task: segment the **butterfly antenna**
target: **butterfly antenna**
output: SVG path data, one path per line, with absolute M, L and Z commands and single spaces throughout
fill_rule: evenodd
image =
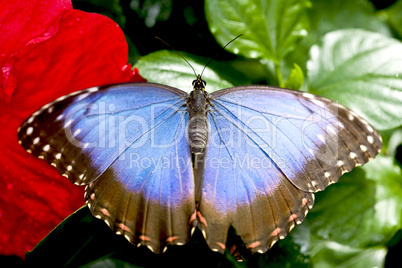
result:
M 191 64 L 189 62 L 182 54 L 177 51 L 169 44 L 162 39 L 158 37 L 154 37 L 157 39 L 162 42 L 166 45 L 173 51 L 178 55 L 190 66 L 193 71 L 195 75 L 196 78 L 197 76 L 196 72 L 195 70 Z
M 210 58 L 210 59 L 207 63 L 202 70 L 201 74 L 201 78 L 202 76 L 204 71 L 209 64 L 217 57 L 219 53 L 216 53 L 214 57 Z M 224 49 L 230 44 L 243 35 L 244 34 L 241 34 L 237 36 L 226 44 L 223 48 Z

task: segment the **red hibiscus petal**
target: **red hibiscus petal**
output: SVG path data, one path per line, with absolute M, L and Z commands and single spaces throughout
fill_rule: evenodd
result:
M 0 85 L 0 99 L 9 101 L 15 88 L 14 81 L 9 82 L 8 80 L 13 63 L 13 56 L 18 53 L 21 48 L 27 45 L 41 42 L 53 36 L 58 29 L 58 24 L 57 22 L 60 18 L 60 14 L 65 10 L 72 9 L 71 0 L 60 0 L 56 1 L 52 0 L 30 1 L 26 1 L 16 4 L 15 0 L 5 0 L 1 2 L 0 15 L 0 39 L 4 41 L 0 43 L 0 64 L 1 68 Z
M 6 81 L 7 88 L 11 89 L 9 103 L 0 102 L 0 160 L 2 167 L 0 178 L 0 254 L 13 254 L 23 257 L 26 250 L 32 249 L 42 238 L 67 216 L 84 204 L 82 187 L 76 187 L 45 162 L 26 153 L 17 141 L 17 129 L 24 119 L 43 105 L 58 97 L 79 89 L 105 84 L 141 80 L 137 70 L 131 71 L 130 65 L 127 65 L 127 45 L 123 33 L 116 23 L 100 15 L 68 9 L 60 13 L 59 19 L 52 19 L 58 26 L 50 25 L 45 26 L 58 28 L 51 37 L 37 41 L 38 39 L 27 40 L 9 59 L 10 64 Z M 18 30 L 17 34 L 26 32 L 24 27 Z M 0 35 L 0 42 L 9 42 Z M 39 18 L 44 17 L 42 13 Z
M 32 46 L 27 46 L 22 49 L 14 63 L 13 71 L 19 84 L 12 101 L 25 108 L 32 106 L 37 109 L 38 103 L 45 104 L 58 97 L 80 89 L 103 84 L 129 81 L 131 77 L 131 71 L 126 69 L 128 48 L 125 38 L 118 25 L 106 17 L 96 14 L 91 14 L 76 10 L 68 10 L 63 13 L 60 22 L 59 31 L 53 38 Z M 51 87 L 51 91 L 42 90 Z
M 16 0 L 2 0 L 0 11 L 0 35 L 2 40 L 6 40 L 8 42 L 0 42 L 0 50 L 4 56 L 13 54 L 28 43 L 51 37 L 57 29 L 57 22 L 55 21 L 60 19 L 60 15 L 64 10 L 72 9 L 71 0 L 56 0 L 26 1 L 16 4 Z

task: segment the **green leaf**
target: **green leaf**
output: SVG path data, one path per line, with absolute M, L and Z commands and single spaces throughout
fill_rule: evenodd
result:
M 155 26 L 156 22 L 160 21 L 164 21 L 168 20 L 172 11 L 172 0 L 146 0 L 142 1 L 136 0 L 132 0 L 130 3 L 130 8 L 137 12 L 140 17 L 144 19 L 145 25 L 150 28 Z
M 309 91 L 339 102 L 366 118 L 373 126 L 379 130 L 394 128 L 402 124 L 401 116 L 402 112 L 402 45 L 399 41 L 380 34 L 355 29 L 353 30 L 339 30 L 327 34 L 320 45 L 313 46 L 310 51 L 310 60 L 308 64 Z
M 362 248 L 374 245 L 379 245 L 384 246 L 395 234 L 402 226 L 401 214 L 402 210 L 402 172 L 400 167 L 393 162 L 393 158 L 379 155 L 373 160 L 362 167 L 355 168 L 352 172 L 344 175 L 339 182 L 331 186 L 323 192 L 317 194 L 317 202 L 307 217 L 307 221 L 314 235 L 320 238 L 353 247 Z
M 313 246 L 311 251 L 312 257 L 312 263 L 314 268 L 330 268 L 334 267 L 341 268 L 356 268 L 379 267 L 384 267 L 385 257 L 387 253 L 387 248 L 383 246 L 379 246 L 366 248 L 356 248 L 330 241 L 316 239 L 312 242 Z
M 127 262 L 120 260 L 108 257 L 104 257 L 96 260 L 85 265 L 81 266 L 81 268 L 105 268 L 103 267 L 112 268 L 122 267 L 125 268 L 140 268 L 144 266 L 139 266 L 127 263 Z
M 308 22 L 310 26 L 307 37 L 302 39 L 302 40 L 295 50 L 287 57 L 286 61 L 292 64 L 295 62 L 301 67 L 303 71 L 306 71 L 306 64 L 308 60 L 308 52 L 313 44 L 317 44 L 323 36 L 329 32 L 341 29 L 357 28 L 382 33 L 388 36 L 392 36 L 389 29 L 385 22 L 384 22 L 375 15 L 375 9 L 371 2 L 367 0 L 311 0 L 311 7 L 307 11 Z
M 388 8 L 382 11 L 380 15 L 381 16 L 386 18 L 392 29 L 396 32 L 400 39 L 401 37 L 402 39 L 402 1 L 400 0 L 399 0 Z
M 296 64 L 293 65 L 295 66 L 291 69 L 290 74 L 285 83 L 284 86 L 286 88 L 298 90 L 302 87 L 304 79 L 304 77 L 302 69 Z
M 358 28 L 381 33 L 390 37 L 390 32 L 386 24 L 382 20 L 375 16 L 375 9 L 372 3 L 366 0 L 328 0 L 324 1 L 320 0 L 310 0 L 312 4 L 312 8 L 308 10 L 308 16 L 311 28 L 311 32 L 319 38 L 327 33 L 335 30 L 351 28 Z
M 150 54 L 141 58 L 135 65 L 140 71 L 141 75 L 149 81 L 163 84 L 178 88 L 188 92 L 192 91 L 192 81 L 196 78 L 194 73 L 191 68 L 182 58 L 172 51 L 162 50 Z M 235 85 L 247 84 L 251 82 L 243 75 L 230 66 L 230 63 L 218 62 L 213 62 L 204 70 L 203 78 L 207 83 L 206 89 L 209 93 L 221 89 L 231 87 Z M 182 52 L 183 56 L 188 60 L 195 70 L 195 71 L 200 73 L 209 59 Z
M 302 23 L 302 18 L 309 4 L 308 0 L 290 0 L 286 1 L 274 0 L 263 1 L 261 0 L 236 0 L 232 1 L 218 0 L 207 0 L 205 4 L 206 16 L 211 31 L 220 44 L 225 44 L 239 34 L 245 34 L 226 48 L 236 54 L 242 55 L 248 58 L 266 58 L 278 63 L 287 54 L 295 48 L 296 43 L 301 37 L 306 35 L 306 25 Z

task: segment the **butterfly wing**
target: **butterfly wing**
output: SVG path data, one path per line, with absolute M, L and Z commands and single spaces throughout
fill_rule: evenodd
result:
M 218 251 L 224 251 L 228 227 L 233 226 L 252 252 L 265 252 L 278 240 L 284 238 L 295 225 L 301 223 L 314 201 L 313 193 L 324 189 L 330 184 L 336 182 L 343 173 L 374 158 L 381 148 L 381 138 L 368 123 L 349 110 L 333 101 L 307 93 L 263 86 L 250 86 L 225 89 L 211 94 L 210 99 L 211 106 L 208 119 L 210 126 L 209 142 L 205 158 L 205 166 L 201 200 L 199 206 L 199 226 L 202 230 L 211 249 Z
M 192 167 L 188 143 L 185 137 L 188 115 L 183 107 L 187 96 L 185 92 L 166 86 L 148 83 L 135 83 L 92 88 L 62 97 L 43 107 L 24 122 L 19 131 L 19 141 L 27 151 L 56 167 L 61 174 L 69 178 L 73 183 L 86 186 L 85 199 L 94 216 L 102 219 L 117 233 L 123 235 L 134 244 L 147 245 L 152 251 L 159 252 L 167 245 L 185 243 L 189 238 L 189 219 L 195 210 Z

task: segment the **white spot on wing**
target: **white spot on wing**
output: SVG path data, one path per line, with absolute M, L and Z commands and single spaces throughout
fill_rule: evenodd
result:
M 311 101 L 318 106 L 322 108 L 325 107 L 325 103 L 321 101 L 316 99 L 312 99 Z
M 364 145 L 360 145 L 360 149 L 364 152 L 368 151 L 367 150 L 367 147 Z
M 293 221 L 289 227 L 289 233 L 295 226 L 295 225 Z
M 89 93 L 84 93 L 82 94 L 77 97 L 77 101 L 80 101 L 87 97 L 87 96 L 91 94 Z
M 61 115 L 57 116 L 56 121 L 58 121 L 62 119 L 63 119 L 64 115 L 63 114 L 59 114 Z
M 131 236 L 127 235 L 129 234 L 124 234 L 124 236 L 127 240 L 131 242 L 132 241 Z
M 72 123 L 72 119 L 71 119 L 64 124 L 64 128 L 65 128 L 69 127 Z
M 77 91 L 73 92 L 67 95 L 70 96 L 74 96 L 80 93 L 80 91 Z
M 39 143 L 40 138 L 38 137 L 37 137 L 33 140 L 33 144 L 36 145 L 38 143 Z
M 87 92 L 95 92 L 99 90 L 99 87 L 91 87 L 93 88 L 89 88 L 88 87 Z
M 42 106 L 41 110 L 44 110 L 50 107 L 52 103 L 49 103 L 47 104 L 43 106 Z
M 53 102 L 58 102 L 62 101 L 68 97 L 66 96 L 62 96 L 60 97 Z
M 374 141 L 373 137 L 371 136 L 367 136 L 367 139 L 370 144 L 372 144 Z
M 335 128 L 331 126 L 327 126 L 327 130 L 333 134 L 334 134 L 335 136 L 336 132 Z
M 325 139 L 323 135 L 319 134 L 317 136 L 319 140 L 320 140 L 325 143 Z
M 78 129 L 74 131 L 73 136 L 77 136 L 81 131 L 81 129 Z
M 109 219 L 107 218 L 105 218 L 104 221 L 109 227 L 112 227 L 112 225 Z
M 310 98 L 311 99 L 316 97 L 312 94 L 308 93 L 303 93 L 302 95 L 307 98 Z
M 206 231 L 204 230 L 202 230 L 202 234 L 205 239 L 206 239 Z
M 26 131 L 27 136 L 28 135 L 31 135 L 33 132 L 33 127 L 28 127 Z
M 43 149 L 46 153 L 47 152 L 50 150 L 50 145 L 48 144 L 44 146 Z

